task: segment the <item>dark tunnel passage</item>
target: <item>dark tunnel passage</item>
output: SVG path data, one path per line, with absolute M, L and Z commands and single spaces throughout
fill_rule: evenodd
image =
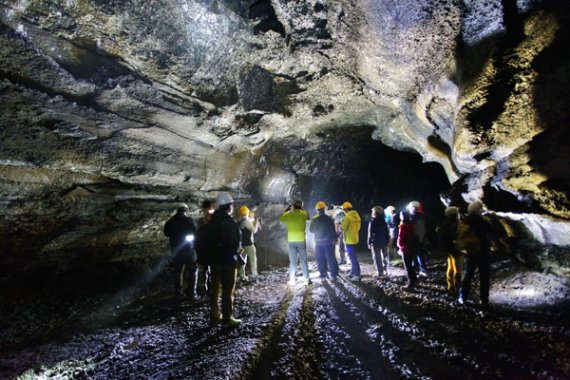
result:
M 311 142 L 288 140 L 270 148 L 266 153 L 274 163 L 283 157 L 283 167 L 294 173 L 290 178 L 296 182 L 288 187 L 289 193 L 285 202 L 290 202 L 296 198 L 302 199 L 307 210 L 314 214 L 314 206 L 318 200 L 330 205 L 340 205 L 348 200 L 360 214 L 365 224 L 369 221 L 372 207 L 379 205 L 384 208 L 390 205 L 394 206 L 398 212 L 405 209 L 409 202 L 418 201 L 422 203 L 426 217 L 430 239 L 436 243 L 435 227 L 442 220 L 444 207 L 439 194 L 449 189 L 450 183 L 443 169 L 438 163 L 424 162 L 418 153 L 407 151 L 399 151 L 371 138 L 372 128 L 363 126 L 358 128 L 340 128 L 327 131 L 319 134 L 322 140 L 316 149 L 311 149 Z M 296 154 L 296 150 L 302 150 L 301 154 Z M 365 227 L 360 233 L 365 234 Z

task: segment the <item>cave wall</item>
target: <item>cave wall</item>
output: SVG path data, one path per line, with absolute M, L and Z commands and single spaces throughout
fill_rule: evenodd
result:
M 354 168 L 342 162 L 343 153 L 357 157 L 366 150 L 359 144 L 341 144 L 329 138 L 337 131 L 348 132 L 345 141 L 351 142 L 351 131 L 367 128 L 371 138 L 398 150 L 419 153 L 424 160 L 441 164 L 452 186 L 441 196 L 445 203 L 461 204 L 481 198 L 490 210 L 515 213 L 542 230 L 563 231 L 550 240 L 529 230 L 540 242 L 568 247 L 569 191 L 567 140 L 569 57 L 567 52 L 569 5 L 564 1 L 489 0 L 480 2 L 443 0 L 305 2 L 269 1 L 255 2 L 178 0 L 170 1 L 4 0 L 0 2 L 0 203 L 0 261 L 25 267 L 39 263 L 60 263 L 62 268 L 81 263 L 139 260 L 167 254 L 161 228 L 177 201 L 189 202 L 195 213 L 200 200 L 224 189 L 232 192 L 239 201 L 284 204 L 297 193 L 299 176 L 310 178 L 325 174 L 350 180 Z

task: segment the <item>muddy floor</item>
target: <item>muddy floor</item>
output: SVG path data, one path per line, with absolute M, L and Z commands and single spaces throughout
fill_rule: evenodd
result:
M 315 263 L 311 262 L 312 285 L 287 285 L 286 268 L 264 268 L 260 282 L 239 285 L 235 298 L 235 315 L 243 321 L 238 328 L 226 329 L 219 325 L 210 326 L 207 301 L 176 300 L 172 295 L 167 267 L 150 268 L 146 276 L 130 280 L 119 289 L 89 276 L 72 277 L 60 282 L 28 282 L 28 286 L 3 284 L 0 305 L 0 379 L 566 379 L 570 378 L 570 336 L 567 304 L 560 303 L 569 297 L 567 280 L 512 269 L 508 262 L 498 261 L 493 264 L 493 283 L 490 309 L 478 307 L 476 293 L 466 305 L 460 307 L 446 292 L 443 258 L 432 257 L 428 275 L 413 292 L 404 291 L 405 275 L 400 263 L 394 263 L 389 279 L 376 281 L 368 255 L 361 253 L 363 280 L 357 284 L 346 279 L 349 266 L 341 266 L 343 274 L 338 281 L 318 281 Z

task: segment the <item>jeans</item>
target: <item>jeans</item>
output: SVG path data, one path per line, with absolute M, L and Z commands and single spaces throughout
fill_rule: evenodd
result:
M 307 258 L 306 242 L 305 241 L 301 242 L 289 242 L 289 270 L 290 280 L 294 280 L 297 266 L 297 259 L 299 259 L 302 271 L 305 279 L 309 281 L 309 272 Z
M 360 277 L 361 274 L 360 267 L 358 259 L 356 255 L 356 247 L 358 246 L 351 244 L 347 244 L 345 245 L 346 247 L 347 255 L 351 263 L 351 275 Z
M 232 317 L 233 309 L 233 296 L 235 288 L 236 278 L 236 267 L 232 266 L 218 265 L 213 265 L 211 268 L 211 279 L 210 302 L 210 314 L 213 319 L 219 318 L 220 312 L 220 308 L 218 303 L 218 299 L 221 291 L 222 296 L 221 305 L 222 303 L 221 313 L 223 321 L 227 321 Z
M 426 273 L 427 272 L 426 267 L 426 257 L 425 252 L 423 248 L 419 248 L 415 254 L 414 266 L 416 266 L 416 269 L 420 272 Z
M 327 278 L 327 267 L 330 271 L 332 279 L 338 277 L 338 263 L 337 265 L 334 249 L 335 249 L 334 245 L 324 245 L 320 246 L 315 246 L 315 251 L 319 273 L 321 278 Z
M 387 246 L 380 247 L 376 246 L 372 246 L 371 253 L 372 251 L 372 256 L 375 267 L 377 271 L 377 275 L 379 276 L 386 275 L 389 268 L 389 258 L 387 248 Z
M 489 297 L 490 279 L 490 252 L 480 252 L 482 253 L 467 256 L 466 261 L 466 272 L 459 291 L 460 296 L 464 299 L 467 299 L 470 291 L 471 283 L 475 273 L 475 269 L 479 269 L 480 289 L 480 300 L 487 303 Z

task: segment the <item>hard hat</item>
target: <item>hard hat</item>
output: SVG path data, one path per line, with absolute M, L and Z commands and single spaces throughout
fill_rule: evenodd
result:
M 293 201 L 293 205 L 294 207 L 298 207 L 302 208 L 303 206 L 303 201 L 300 199 L 296 199 Z
M 315 206 L 315 209 L 318 210 L 326 208 L 326 206 L 325 202 L 321 201 L 318 201 Z
M 419 201 L 412 201 L 409 203 L 409 207 L 413 207 L 417 209 L 418 209 L 422 206 L 421 205 Z
M 250 212 L 249 208 L 247 206 L 243 205 L 238 210 L 238 215 L 243 216 L 248 216 Z
M 459 212 L 458 208 L 453 206 L 449 206 L 451 207 L 447 207 L 444 212 L 446 216 L 448 216 L 457 215 Z
M 384 213 L 384 209 L 380 206 L 374 206 L 372 209 L 375 213 L 379 215 Z
M 395 211 L 395 207 L 391 205 L 389 207 L 388 205 L 385 209 L 385 212 L 390 213 Z
M 182 203 L 178 205 L 176 210 L 178 211 L 176 212 L 182 212 L 189 211 L 189 207 L 184 203 Z
M 342 205 L 342 209 L 352 209 L 353 207 L 351 203 L 347 201 L 345 201 Z
M 483 204 L 481 202 L 477 201 L 475 202 L 473 202 L 468 205 L 468 212 L 471 214 L 480 214 L 483 208 Z
M 226 192 L 219 192 L 217 196 L 216 203 L 220 206 L 231 204 L 234 202 L 234 201 L 230 194 Z

